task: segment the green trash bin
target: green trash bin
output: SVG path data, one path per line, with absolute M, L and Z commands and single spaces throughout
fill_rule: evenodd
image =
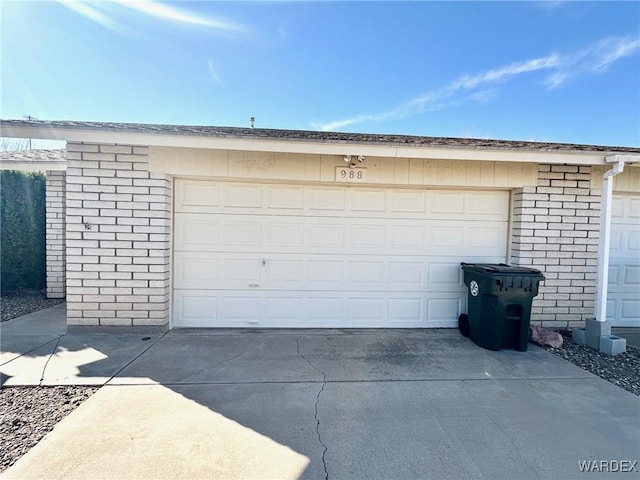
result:
M 538 294 L 539 282 L 545 278 L 538 269 L 511 266 L 504 264 L 487 264 L 461 263 L 464 276 L 464 283 L 468 288 L 468 314 L 459 317 L 460 331 L 478 345 L 491 350 L 498 350 L 505 348 L 527 351 L 532 300 Z

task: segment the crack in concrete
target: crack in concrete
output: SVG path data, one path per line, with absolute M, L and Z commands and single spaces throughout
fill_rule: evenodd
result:
M 38 350 L 54 342 L 59 341 L 59 335 L 58 337 L 50 340 L 42 344 L 38 345 L 38 346 L 18 355 L 18 356 L 15 357 L 1 363 L 0 362 L 0 366 L 3 366 L 12 362 L 24 356 L 26 356 L 33 352 Z
M 263 344 L 267 337 L 263 338 L 265 339 L 260 340 L 254 344 L 244 351 L 231 357 L 220 362 L 210 367 L 210 371 L 211 370 L 215 369 L 244 355 L 250 352 L 262 344 Z
M 39 385 L 37 386 L 42 386 L 43 381 L 44 381 L 46 370 L 50 361 L 56 353 L 58 347 L 60 342 L 61 338 L 67 334 L 62 334 L 64 335 L 59 335 L 56 341 L 56 343 L 49 357 L 46 361 L 42 371 L 41 377 L 39 381 Z
M 296 346 L 298 355 L 308 363 L 313 369 L 322 374 L 323 378 L 321 387 L 316 397 L 314 417 L 316 421 L 316 433 L 319 443 L 323 446 L 322 460 L 325 476 L 325 480 L 329 480 L 329 478 L 326 461 L 327 445 L 322 440 L 320 432 L 320 420 L 318 416 L 318 409 L 321 395 L 327 383 L 325 372 L 317 368 L 309 359 L 304 356 L 300 350 L 300 342 L 301 336 L 298 336 L 296 340 Z
M 146 348 L 132 359 L 127 362 L 112 375 L 103 385 L 107 385 L 114 380 L 117 376 L 154 346 L 163 339 L 167 336 L 170 331 L 166 331 Z

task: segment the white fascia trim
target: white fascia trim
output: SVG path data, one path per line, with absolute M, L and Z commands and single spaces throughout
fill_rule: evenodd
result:
M 4 137 L 49 139 L 73 142 L 98 143 L 191 148 L 308 154 L 333 155 L 362 155 L 372 157 L 430 159 L 492 161 L 588 165 L 604 165 L 606 154 L 574 151 L 536 151 L 454 147 L 443 147 L 391 145 L 342 142 L 324 142 L 228 137 L 189 136 L 143 133 L 72 129 L 66 128 L 35 126 L 10 126 L 3 126 L 0 135 Z
M 36 171 L 66 171 L 66 162 L 26 161 L 27 162 L 13 161 L 0 161 L 0 170 L 8 170 L 27 171 L 31 172 Z

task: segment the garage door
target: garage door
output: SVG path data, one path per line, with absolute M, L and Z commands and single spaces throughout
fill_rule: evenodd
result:
M 174 252 L 174 327 L 432 327 L 455 326 L 459 312 L 466 310 L 466 294 L 461 281 L 459 261 L 505 261 L 507 245 L 509 192 L 412 190 L 331 186 L 242 184 L 176 180 Z
M 614 196 L 612 211 L 610 258 L 609 280 L 607 310 L 607 318 L 615 326 L 627 326 L 640 327 L 640 196 Z

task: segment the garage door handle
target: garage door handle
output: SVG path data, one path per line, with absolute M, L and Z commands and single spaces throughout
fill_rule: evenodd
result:
M 267 262 L 265 261 L 267 260 L 263 258 L 261 263 L 263 267 L 266 266 Z

